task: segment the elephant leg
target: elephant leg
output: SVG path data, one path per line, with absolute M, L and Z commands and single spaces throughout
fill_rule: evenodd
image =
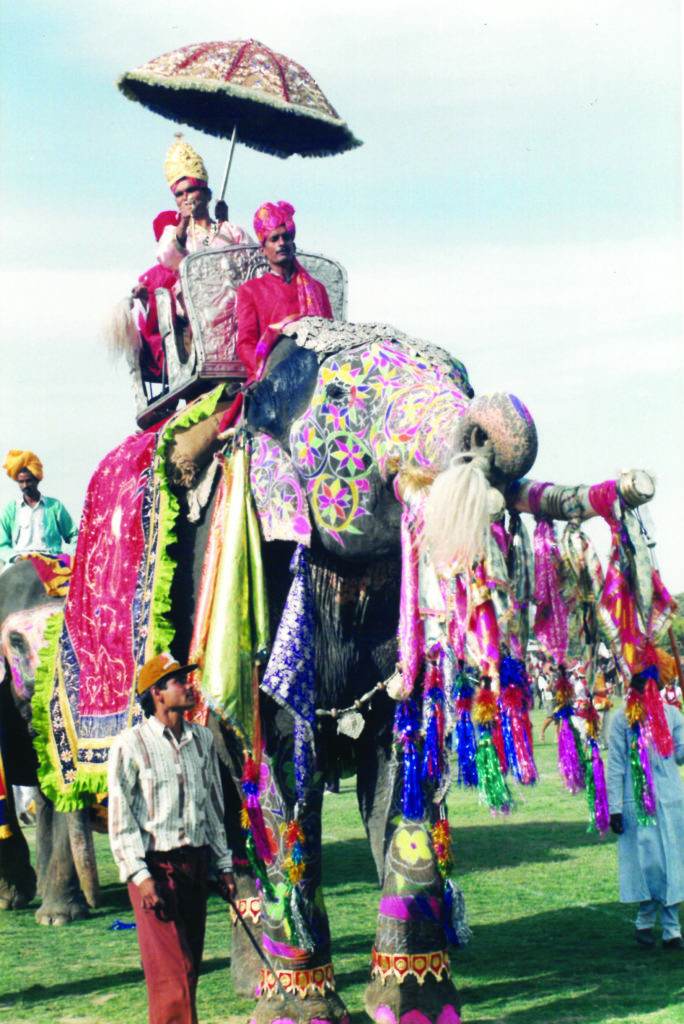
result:
M 277 973 L 277 979 L 287 995 L 280 995 L 275 976 L 264 968 L 260 973 L 260 996 L 251 1020 L 253 1024 L 270 1024 L 285 1017 L 296 1024 L 308 1024 L 312 1021 L 324 1021 L 330 1024 L 348 1024 L 348 1011 L 336 992 L 331 953 L 329 924 L 321 886 L 321 815 L 324 783 L 322 773 L 315 773 L 304 799 L 295 804 L 293 788 L 293 736 L 288 729 L 289 717 L 284 711 L 275 715 L 279 732 L 263 761 L 260 798 L 271 861 L 267 866 L 268 885 L 262 887 L 262 923 L 264 934 L 264 947 Z M 304 856 L 304 873 L 293 891 L 288 884 L 293 863 L 291 858 L 294 821 L 300 827 Z
M 212 733 L 219 760 L 219 767 L 224 798 L 224 825 L 233 857 L 233 868 L 236 884 L 236 908 L 259 945 L 262 941 L 261 923 L 261 898 L 256 886 L 256 881 L 252 873 L 245 845 L 245 834 L 240 823 L 241 800 L 240 780 L 242 772 L 242 752 L 232 731 L 224 729 L 216 716 L 210 715 L 207 723 Z M 231 943 L 231 976 L 235 994 L 253 998 L 257 993 L 259 975 L 262 964 L 249 938 L 245 927 L 231 907 L 232 934 Z
M 56 812 L 52 804 L 40 793 L 37 802 L 37 861 L 39 873 L 39 886 L 42 903 L 35 915 L 38 923 L 45 925 L 62 925 L 89 915 L 86 900 L 81 891 L 72 853 L 67 815 Z
M 11 784 L 7 788 L 6 806 L 7 810 L 7 823 L 10 835 L 0 841 L 0 910 L 12 910 L 24 908 L 34 897 L 36 892 L 36 875 L 31 865 L 28 845 L 18 822 L 14 803 Z
M 381 886 L 383 882 L 387 851 L 396 827 L 396 821 L 401 811 L 401 771 L 394 752 L 390 735 L 383 738 L 383 732 L 387 733 L 387 721 L 391 721 L 389 715 L 382 721 L 369 720 L 358 743 L 358 754 L 356 782 L 358 806 L 371 849 L 379 880 Z
M 372 952 L 371 979 L 366 989 L 364 1002 L 367 1013 L 378 1024 L 404 1024 L 418 1020 L 425 1024 L 459 1024 L 459 997 L 451 978 L 444 922 L 445 918 L 444 887 L 435 855 L 429 823 L 401 819 L 388 847 L 375 944 Z
M 94 908 L 99 905 L 100 889 L 90 816 L 88 810 L 83 810 L 67 814 L 67 826 L 71 851 L 77 875 L 81 890 L 89 907 Z

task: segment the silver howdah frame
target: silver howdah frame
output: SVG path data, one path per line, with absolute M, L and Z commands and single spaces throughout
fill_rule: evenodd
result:
M 239 285 L 267 272 L 268 265 L 260 245 L 241 245 L 217 249 L 208 249 L 191 254 L 183 261 L 180 271 L 181 289 L 190 329 L 181 330 L 174 324 L 170 293 L 165 289 L 157 289 L 155 293 L 159 325 L 165 352 L 166 371 L 161 393 L 150 400 L 146 396 L 138 368 L 131 366 L 137 405 L 136 418 L 139 426 L 147 427 L 172 410 L 180 399 L 190 399 L 219 380 L 241 380 L 246 374 L 236 355 L 237 333 L 236 295 Z M 305 269 L 326 286 L 335 320 L 345 320 L 347 316 L 347 273 L 340 263 L 321 254 L 298 251 L 297 258 Z

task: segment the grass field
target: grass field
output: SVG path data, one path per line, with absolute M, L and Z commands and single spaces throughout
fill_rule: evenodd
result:
M 455 792 L 449 800 L 459 880 L 465 892 L 473 935 L 470 945 L 452 956 L 454 978 L 462 996 L 464 1024 L 609 1024 L 623 1020 L 641 1024 L 684 1024 L 684 953 L 638 950 L 633 941 L 633 909 L 617 903 L 616 850 L 612 837 L 604 841 L 586 833 L 585 798 L 567 796 L 556 775 L 554 742 L 537 747 L 542 784 L 520 794 L 517 809 L 509 819 L 493 820 L 472 793 Z M 104 904 L 89 919 L 58 930 L 36 926 L 32 910 L 0 916 L 0 1021 L 51 1024 L 145 1024 L 146 1002 L 135 931 L 109 931 L 113 919 L 133 920 L 125 890 L 118 884 L 105 837 L 97 836 Z M 378 894 L 372 862 L 359 823 L 352 783 L 347 781 L 340 795 L 327 797 L 324 823 L 326 899 L 335 941 L 335 966 L 339 989 L 351 1011 L 354 1024 L 364 1021 L 363 996 L 375 926 Z M 201 1024 L 244 1020 L 252 1004 L 232 996 L 229 968 L 229 925 L 223 903 L 212 897 L 209 908 L 207 944 L 198 1001 Z

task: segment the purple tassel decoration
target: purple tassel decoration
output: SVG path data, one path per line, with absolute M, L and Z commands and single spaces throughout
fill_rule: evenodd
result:
M 560 723 L 558 735 L 558 765 L 560 773 L 570 793 L 574 794 L 585 788 L 586 783 L 585 778 L 584 758 L 579 735 L 569 716 L 562 715 L 559 719 Z
M 593 806 L 590 810 L 593 825 L 600 834 L 605 835 L 610 829 L 610 819 L 604 767 L 598 744 L 593 738 L 589 742 L 591 757 L 587 770 L 591 773 L 593 796 Z

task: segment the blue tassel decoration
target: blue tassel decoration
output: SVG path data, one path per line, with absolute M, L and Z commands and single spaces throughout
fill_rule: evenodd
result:
M 438 785 L 442 777 L 443 749 L 444 693 L 440 690 L 434 687 L 428 695 L 429 700 L 428 709 L 428 720 L 424 745 L 422 769 L 422 779 L 427 779 Z
M 468 675 L 463 671 L 457 684 L 455 742 L 458 772 L 457 781 L 459 785 L 474 787 L 478 786 L 478 776 L 476 759 L 477 747 L 477 740 L 471 714 L 472 702 L 474 697 L 475 689 Z
M 418 753 L 416 747 L 416 740 L 420 730 L 420 721 L 415 701 L 410 699 L 398 704 L 395 719 L 395 733 L 403 748 L 403 778 L 402 811 L 404 818 L 415 821 L 422 821 L 424 817 L 424 802 L 420 776 L 420 769 Z

